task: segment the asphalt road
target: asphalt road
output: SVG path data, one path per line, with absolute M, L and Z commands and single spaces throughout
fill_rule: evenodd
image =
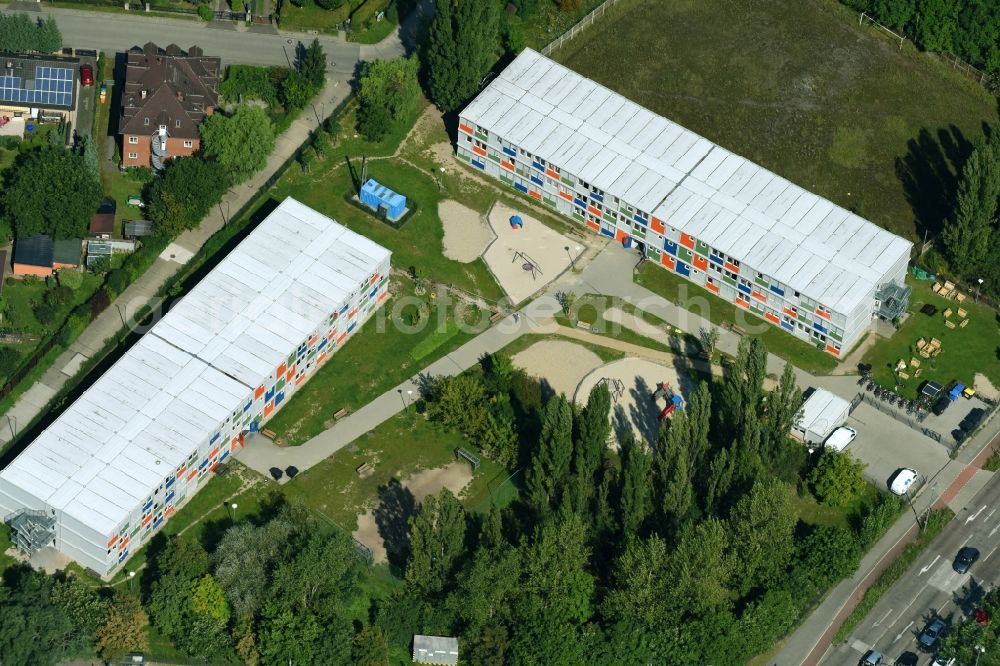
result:
M 995 477 L 960 511 L 955 519 L 879 602 L 843 645 L 830 652 L 821 663 L 832 666 L 857 665 L 864 651 L 873 648 L 883 653 L 890 665 L 904 652 L 917 653 L 921 665 L 930 664 L 933 654 L 918 649 L 917 636 L 932 619 L 940 617 L 951 623 L 956 623 L 975 609 L 976 601 L 1000 582 L 1000 478 Z M 980 557 L 967 574 L 957 574 L 952 567 L 953 560 L 959 549 L 967 544 L 980 550 Z
M 173 42 L 185 49 L 193 45 L 201 46 L 208 54 L 220 56 L 224 64 L 239 63 L 265 65 L 287 65 L 295 59 L 295 48 L 299 41 L 309 42 L 313 36 L 298 33 L 272 34 L 234 29 L 226 22 L 226 28 L 214 27 L 199 21 L 76 10 L 54 9 L 44 6 L 38 16 L 50 15 L 55 18 L 64 38 L 64 44 L 75 48 L 96 49 L 109 53 L 126 50 L 130 47 L 152 41 L 163 47 Z M 362 55 L 362 46 L 336 37 L 324 36 L 319 38 L 328 58 L 328 69 L 335 72 L 352 73 Z M 385 57 L 397 55 L 394 48 Z M 16 11 L 17 7 L 3 10 Z

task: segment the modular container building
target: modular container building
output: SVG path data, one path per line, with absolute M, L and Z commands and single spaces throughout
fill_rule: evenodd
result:
M 406 198 L 374 180 L 370 179 L 363 184 L 360 193 L 360 200 L 377 213 L 380 209 L 385 209 L 387 218 L 391 220 L 397 220 L 404 214 L 406 206 Z
M 911 243 L 587 79 L 527 48 L 460 113 L 457 154 L 462 160 L 588 228 L 638 250 L 646 258 L 750 312 L 838 357 L 861 338 L 881 309 L 877 291 L 889 283 L 903 285 L 911 249 Z
M 47 428 L 0 475 L 0 516 L 16 529 L 32 532 L 14 536 L 30 552 L 50 545 L 100 575 L 113 574 L 202 484 L 217 467 L 242 447 L 246 433 L 258 430 L 329 357 L 334 354 L 387 297 L 390 252 L 289 197 L 135 345 Z

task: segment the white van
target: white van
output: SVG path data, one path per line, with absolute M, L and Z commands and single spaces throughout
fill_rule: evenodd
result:
M 824 443 L 824 449 L 840 452 L 847 448 L 856 437 L 858 433 L 852 427 L 842 426 L 834 430 L 826 439 Z

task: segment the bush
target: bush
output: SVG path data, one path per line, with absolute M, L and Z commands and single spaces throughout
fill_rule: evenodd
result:
M 387 109 L 383 106 L 366 106 L 359 109 L 358 120 L 358 130 L 368 141 L 377 142 L 384 138 L 389 131 L 392 125 L 392 119 Z
M 46 303 L 42 302 L 35 305 L 33 309 L 34 316 L 38 322 L 44 326 L 50 326 L 54 321 L 56 316 L 56 312 L 54 308 Z
M 115 296 L 120 295 L 129 285 L 131 278 L 129 272 L 121 268 L 109 272 L 106 279 L 106 286 L 110 295 Z
M 18 136 L 0 136 L 0 148 L 9 150 L 13 150 L 17 149 L 22 139 Z
M 69 303 L 73 300 L 73 290 L 67 286 L 59 285 L 46 292 L 44 298 L 46 304 L 55 309 L 61 308 Z
M 219 85 L 219 92 L 227 100 L 234 102 L 239 102 L 241 98 L 262 100 L 272 107 L 278 104 L 277 92 L 280 81 L 284 80 L 290 70 L 280 67 L 274 67 L 270 68 L 246 65 L 231 65 L 227 68 L 225 80 Z
M 315 4 L 321 8 L 327 10 L 335 10 L 340 8 L 344 4 L 344 0 L 315 0 Z
M 140 167 L 136 166 L 127 168 L 125 174 L 126 178 L 135 182 L 144 183 L 150 182 L 153 178 L 153 173 L 151 169 L 147 167 Z
M 75 291 L 82 285 L 83 278 L 83 274 L 79 271 L 75 269 L 60 269 L 56 275 L 59 285 Z
M 205 21 L 212 21 L 214 18 L 214 13 L 212 9 L 207 5 L 199 5 L 198 10 L 197 10 L 200 17 Z
M 20 359 L 20 355 L 15 349 L 8 347 L 0 348 L 0 375 L 6 378 L 16 372 Z

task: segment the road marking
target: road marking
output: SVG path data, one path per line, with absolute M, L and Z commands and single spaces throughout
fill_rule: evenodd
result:
M 934 566 L 935 563 L 940 559 L 940 555 L 936 555 L 933 561 L 926 566 L 921 569 L 919 575 L 921 575 L 925 573 Z
M 893 640 L 893 644 L 899 641 L 909 628 L 915 623 L 912 619 L 900 632 L 900 633 L 896 635 L 895 639 Z
M 998 530 L 1000 530 L 1000 525 L 997 525 L 990 531 L 989 536 L 991 537 L 995 535 Z
M 997 510 L 997 508 L 995 508 L 989 512 L 986 517 L 987 520 L 991 518 Z
M 966 519 L 965 523 L 967 524 L 975 520 L 988 506 L 984 505 L 974 514 Z
M 990 556 L 997 550 L 997 546 L 993 546 L 995 547 L 983 558 L 983 562 L 984 562 L 989 559 Z
M 880 626 L 881 623 L 892 613 L 893 609 L 889 609 L 882 618 L 873 624 L 873 628 L 876 627 Z

